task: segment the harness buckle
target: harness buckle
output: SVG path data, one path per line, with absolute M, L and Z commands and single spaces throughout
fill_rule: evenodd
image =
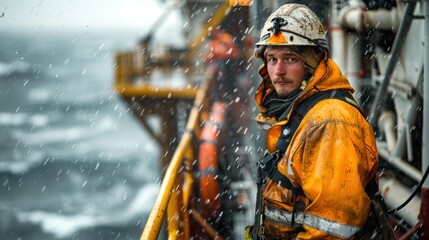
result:
M 266 174 L 267 176 L 271 176 L 272 173 L 276 170 L 276 166 L 277 162 L 281 159 L 282 155 L 280 152 L 281 151 L 278 151 L 272 154 L 267 153 L 262 160 L 257 162 L 257 166 L 263 170 Z

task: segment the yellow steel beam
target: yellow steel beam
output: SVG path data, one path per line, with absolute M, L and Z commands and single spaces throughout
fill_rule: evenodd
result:
M 157 87 L 150 84 L 149 83 L 142 86 L 134 85 L 129 83 L 131 76 L 134 76 L 138 71 L 134 65 L 135 59 L 134 53 L 131 51 L 121 53 L 116 56 L 116 61 L 117 65 L 114 90 L 118 93 L 126 97 L 139 96 L 147 96 L 173 98 L 194 98 L 197 91 L 196 89 L 185 89 L 165 87 Z M 209 29 L 213 28 L 220 24 L 223 19 L 231 9 L 229 1 L 225 1 L 218 9 L 214 15 L 205 25 L 197 36 L 190 43 L 189 50 L 190 48 L 190 56 L 193 56 L 207 38 Z
M 230 7 L 231 6 L 250 6 L 253 2 L 253 0 L 229 0 Z
M 189 47 L 191 50 L 192 55 L 199 49 L 201 45 L 206 39 L 207 38 L 209 29 L 215 27 L 220 24 L 224 17 L 227 15 L 231 8 L 229 1 L 225 1 L 220 7 L 213 17 L 205 25 L 198 35 L 194 39 L 191 43 Z
M 180 189 L 178 181 L 177 182 L 177 178 L 174 185 L 175 186 L 172 190 L 172 191 L 169 202 L 168 203 L 167 211 L 168 235 L 168 239 L 171 240 L 178 240 L 183 239 L 183 236 L 177 234 L 179 231 L 180 227 L 179 210 L 180 212 L 179 205 L 179 196 L 181 192 Z
M 172 192 L 173 187 L 177 177 L 178 171 L 182 161 L 182 158 L 192 139 L 192 130 L 196 127 L 199 122 L 199 113 L 205 97 L 209 85 L 213 78 L 215 72 L 215 68 L 208 68 L 203 83 L 198 90 L 186 127 L 187 130 L 182 137 L 178 146 L 167 169 L 163 179 L 159 193 L 150 214 L 148 218 L 140 239 L 143 240 L 153 240 L 158 238 L 163 221 L 167 208 L 168 203 Z
M 185 89 L 165 87 L 157 87 L 148 84 L 140 86 L 134 85 L 117 84 L 114 88 L 115 92 L 124 96 L 130 97 L 135 96 L 135 97 L 144 96 L 153 97 L 176 98 L 195 98 L 197 93 L 197 89 L 193 88 Z
M 183 209 L 184 207 L 183 216 L 183 239 L 190 239 L 190 223 L 189 212 L 188 210 L 190 206 L 189 202 L 192 195 L 192 188 L 194 180 L 193 179 L 193 174 L 191 173 L 192 167 L 192 163 L 194 159 L 193 149 L 191 145 L 190 147 L 189 147 L 185 150 L 184 157 L 184 162 L 185 168 L 183 185 L 182 190 Z

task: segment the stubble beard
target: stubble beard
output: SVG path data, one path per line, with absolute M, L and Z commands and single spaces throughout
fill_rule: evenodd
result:
M 284 98 L 289 96 L 290 94 L 296 90 L 296 89 L 293 88 L 293 81 L 277 76 L 272 81 L 273 84 L 277 94 L 280 98 Z M 280 82 L 279 81 L 285 82 L 288 84 L 286 85 L 280 86 L 275 83 Z

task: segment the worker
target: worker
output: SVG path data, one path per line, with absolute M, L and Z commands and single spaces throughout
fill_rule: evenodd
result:
M 242 55 L 240 50 L 234 40 L 234 38 L 231 34 L 224 30 L 213 28 L 210 32 L 206 51 L 203 56 L 203 62 L 207 64 L 213 64 L 217 66 L 218 75 L 216 78 L 216 85 L 217 91 L 213 91 L 214 96 L 220 92 L 219 96 L 215 96 L 214 99 L 226 99 L 228 102 L 235 98 L 233 93 L 237 91 L 242 65 Z
M 243 165 L 241 158 L 237 154 L 237 148 L 241 147 L 245 141 L 243 140 L 245 132 L 243 129 L 249 128 L 250 122 L 241 114 L 236 114 L 239 112 L 249 112 L 249 102 L 243 100 L 248 98 L 248 92 L 252 85 L 244 71 L 245 66 L 242 51 L 238 39 L 225 29 L 218 27 L 210 30 L 206 51 L 203 56 L 203 60 L 205 64 L 215 65 L 216 69 L 215 84 L 213 85 L 216 89 L 210 92 L 209 97 L 214 101 L 221 101 L 227 104 L 226 124 L 229 128 L 226 146 L 226 150 L 232 154 L 227 154 L 232 161 L 239 165 Z M 232 170 L 236 168 L 231 166 Z
M 210 32 L 207 52 L 205 53 L 204 60 L 206 62 L 211 62 L 215 60 L 219 60 L 228 61 L 228 60 L 240 58 L 241 53 L 233 39 L 232 35 L 225 31 L 218 29 L 214 29 Z
M 365 228 L 371 208 L 371 199 L 366 191 L 367 185 L 375 179 L 378 167 L 378 155 L 373 130 L 365 119 L 352 95 L 354 90 L 335 62 L 329 58 L 329 46 L 325 36 L 325 31 L 317 15 L 306 6 L 298 4 L 285 4 L 269 16 L 261 32 L 260 38 L 255 47 L 255 57 L 264 60 L 259 72 L 262 79 L 255 96 L 257 106 L 260 112 L 256 119 L 259 127 L 267 131 L 266 154 L 259 164 L 264 179 L 261 189 L 261 201 L 257 201 L 258 208 L 254 233 L 269 239 L 363 239 L 374 233 Z

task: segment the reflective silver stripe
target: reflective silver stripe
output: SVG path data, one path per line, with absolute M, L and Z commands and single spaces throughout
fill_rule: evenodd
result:
M 333 235 L 344 238 L 350 238 L 356 234 L 361 228 L 349 225 L 339 223 L 328 219 L 322 218 L 318 216 L 303 212 L 296 212 L 295 214 L 278 209 L 268 205 L 265 205 L 264 210 L 264 214 L 267 219 L 286 225 L 290 227 L 297 227 L 304 225 L 327 233 Z M 292 226 L 292 220 L 294 214 L 294 222 Z

